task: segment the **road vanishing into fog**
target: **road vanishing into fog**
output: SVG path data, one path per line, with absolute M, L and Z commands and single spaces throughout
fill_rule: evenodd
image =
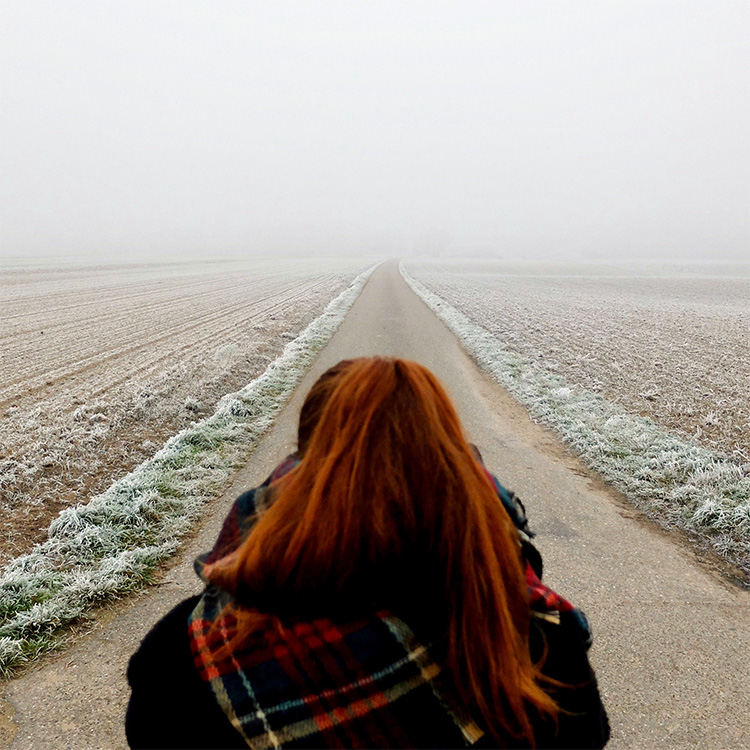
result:
M 213 504 L 198 534 L 186 544 L 160 585 L 104 611 L 93 627 L 64 652 L 43 658 L 35 670 L 3 686 L 0 702 L 0 743 L 15 749 L 126 747 L 122 721 L 128 697 L 125 673 L 128 658 L 149 628 L 174 604 L 201 589 L 192 571 L 192 558 L 212 545 L 225 514 L 238 493 L 261 482 L 281 457 L 293 449 L 298 411 L 305 393 L 321 372 L 341 358 L 377 354 L 414 358 L 436 372 L 451 392 L 471 439 L 479 446 L 488 466 L 523 499 L 545 561 L 545 581 L 588 612 L 596 635 L 591 654 L 612 726 L 611 748 L 737 748 L 750 746 L 750 593 L 724 581 L 709 564 L 702 562 L 677 539 L 653 528 L 567 452 L 553 434 L 531 422 L 525 410 L 475 366 L 449 331 L 405 284 L 394 260 L 379 267 L 303 383 L 227 493 Z

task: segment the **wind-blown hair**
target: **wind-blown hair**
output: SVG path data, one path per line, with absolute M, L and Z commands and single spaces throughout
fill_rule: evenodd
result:
M 539 685 L 541 674 L 529 657 L 529 608 L 517 534 L 492 485 L 470 449 L 452 403 L 436 377 L 420 364 L 403 360 L 377 357 L 352 360 L 329 380 L 330 391 L 301 463 L 278 483 L 276 499 L 238 549 L 204 571 L 212 582 L 235 593 L 247 591 L 300 603 L 342 602 L 387 607 L 397 614 L 412 613 L 448 635 L 443 662 L 462 703 L 477 710 L 493 736 L 534 739 L 529 711 L 556 719 L 558 710 L 553 700 Z M 240 643 L 258 624 L 258 613 L 238 607 L 236 643 Z

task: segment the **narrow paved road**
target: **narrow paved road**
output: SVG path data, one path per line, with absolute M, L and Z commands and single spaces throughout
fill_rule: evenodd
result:
M 159 586 L 106 611 L 95 626 L 64 653 L 44 659 L 37 669 L 5 686 L 0 704 L 0 741 L 15 749 L 125 747 L 122 719 L 127 698 L 124 674 L 128 658 L 147 629 L 176 602 L 200 589 L 190 567 L 193 556 L 209 547 L 234 496 L 263 478 L 278 459 L 292 448 L 297 414 L 304 394 L 320 373 L 341 358 L 372 354 L 396 355 L 418 360 L 435 371 L 451 391 L 471 438 L 480 447 L 489 466 L 523 498 L 545 560 L 545 580 L 588 612 L 595 628 L 595 644 L 591 652 L 614 729 L 611 748 L 738 748 L 750 745 L 750 593 L 727 584 L 678 542 L 651 528 L 569 455 L 552 435 L 530 421 L 525 411 L 474 366 L 449 332 L 403 282 L 393 261 L 377 269 L 343 324 L 232 488 L 215 504 L 198 534 L 188 543 Z

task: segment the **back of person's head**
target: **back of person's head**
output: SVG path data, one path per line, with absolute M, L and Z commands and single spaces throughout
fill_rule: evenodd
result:
M 306 396 L 300 411 L 298 427 L 298 455 L 303 456 L 307 450 L 312 434 L 320 419 L 322 412 L 338 382 L 339 377 L 349 366 L 353 364 L 354 360 L 342 360 L 326 370 L 315 382 Z
M 528 647 L 529 610 L 517 536 L 509 518 L 465 438 L 458 415 L 437 378 L 423 366 L 406 360 L 376 357 L 349 361 L 327 379 L 325 399 L 300 464 L 279 482 L 276 499 L 235 554 L 215 564 L 207 573 L 214 582 L 235 592 L 242 588 L 262 594 L 271 592 L 295 602 L 333 602 L 341 600 L 392 608 L 399 615 L 405 611 L 433 613 L 435 627 L 447 635 L 445 662 L 458 694 L 467 705 L 477 707 L 492 734 L 522 736 L 534 741 L 528 708 L 555 717 L 556 705 L 538 685 L 539 672 L 531 662 Z

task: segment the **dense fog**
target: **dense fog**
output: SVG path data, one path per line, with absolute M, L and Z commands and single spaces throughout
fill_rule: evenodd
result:
M 748 4 L 743 1 L 547 2 L 512 0 L 504 2 L 244 2 L 179 0 L 108 2 L 2 0 L 0 152 L 1 259 L 38 257 L 165 258 L 295 254 L 460 255 L 503 259 L 582 261 L 747 259 L 749 244 Z

